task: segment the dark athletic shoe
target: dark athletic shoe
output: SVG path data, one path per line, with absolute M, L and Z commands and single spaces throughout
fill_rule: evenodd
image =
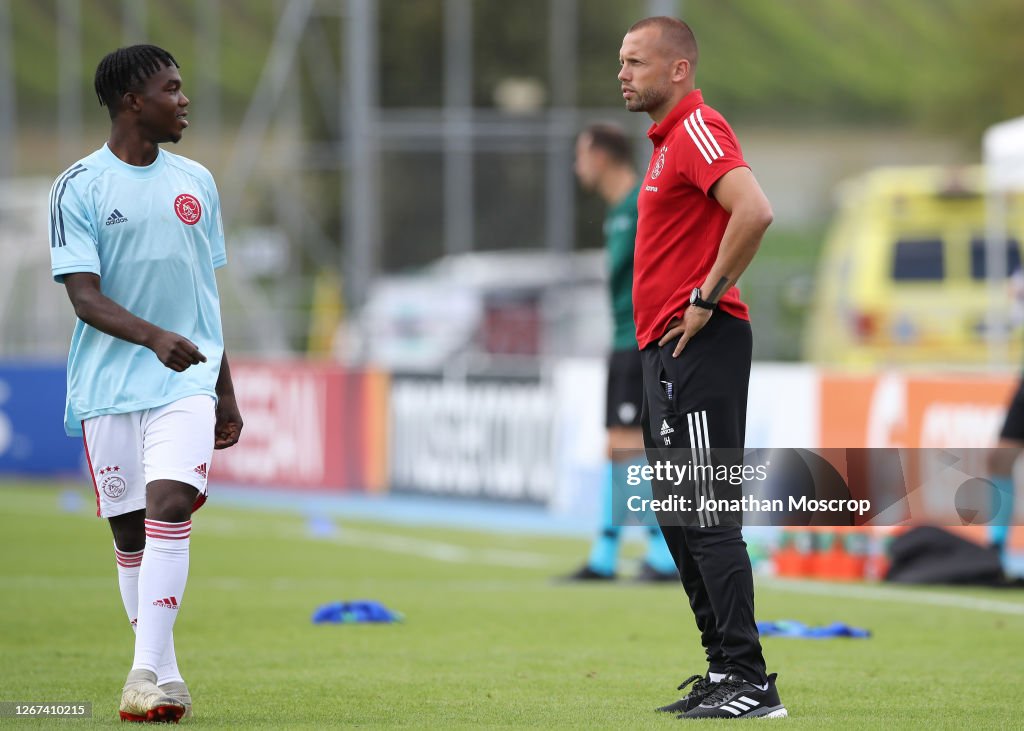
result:
M 680 578 L 678 572 L 674 569 L 669 572 L 665 572 L 657 570 L 649 563 L 643 562 L 633 580 L 638 583 L 659 583 L 670 582 L 674 583 L 679 582 Z
M 658 712 L 674 713 L 681 714 L 697 707 L 714 688 L 716 684 L 712 683 L 706 676 L 694 675 L 678 686 L 677 690 L 683 690 L 692 683 L 695 683 L 688 693 L 682 698 L 674 703 L 657 708 Z
M 788 716 L 787 710 L 781 702 L 775 684 L 776 674 L 769 675 L 767 689 L 763 691 L 757 686 L 744 680 L 736 674 L 729 674 L 721 682 L 714 685 L 712 690 L 696 707 L 677 717 L 681 719 L 706 718 L 736 719 L 741 718 L 784 718 Z
M 574 572 L 566 576 L 558 578 L 558 581 L 563 582 L 614 581 L 617 577 L 615 573 L 609 574 L 601 573 L 593 570 L 589 565 L 585 564 Z

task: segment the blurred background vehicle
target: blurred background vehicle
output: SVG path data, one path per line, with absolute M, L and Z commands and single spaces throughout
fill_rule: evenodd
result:
M 1006 231 L 996 243 L 996 255 L 1004 260 L 990 273 L 984 176 L 983 168 L 910 167 L 876 169 L 843 184 L 839 190 L 839 210 L 826 239 L 805 332 L 805 356 L 815 363 L 863 368 L 895 365 L 960 366 L 992 364 L 988 332 L 993 312 L 988 290 L 992 277 L 1002 285 L 1003 298 L 995 305 L 1004 330 L 998 334 L 1012 363 L 1020 363 L 1022 351 L 1021 323 L 1012 323 L 1010 277 L 1021 269 L 1020 243 L 1024 232 L 1024 195 L 1008 196 Z
M 609 304 L 602 283 L 606 275 L 603 254 L 599 249 L 562 254 L 539 251 L 481 252 L 446 257 L 414 274 L 380 277 L 374 282 L 358 322 L 359 344 L 351 343 L 344 349 L 358 354 L 357 360 L 393 372 L 443 372 L 449 375 L 478 374 L 538 374 L 543 358 L 600 356 L 609 347 L 608 333 L 599 329 L 609 318 Z

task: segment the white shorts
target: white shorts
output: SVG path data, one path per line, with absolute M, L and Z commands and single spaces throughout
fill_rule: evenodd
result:
M 208 395 L 195 395 L 149 410 L 95 417 L 82 422 L 85 450 L 97 498 L 97 515 L 106 519 L 146 508 L 146 485 L 157 480 L 171 480 L 190 484 L 199 491 L 194 510 L 205 502 L 207 489 L 207 475 L 213 453 L 215 418 L 215 400 Z

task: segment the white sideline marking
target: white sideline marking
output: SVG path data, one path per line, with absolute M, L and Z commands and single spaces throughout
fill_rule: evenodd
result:
M 220 535 L 232 533 L 264 535 L 271 533 L 278 538 L 307 540 L 317 542 L 328 542 L 387 551 L 404 555 L 411 555 L 451 563 L 503 566 L 517 568 L 555 568 L 564 565 L 564 561 L 555 559 L 547 555 L 522 551 L 488 548 L 474 549 L 459 545 L 393 534 L 366 531 L 339 526 L 337 534 L 324 536 L 309 535 L 304 526 L 272 526 L 268 528 L 262 522 L 254 524 L 238 519 L 201 516 L 195 523 L 196 533 L 200 534 L 211 528 Z M 25 515 L 53 514 L 51 507 L 42 512 L 35 506 L 14 506 L 10 509 L 5 507 L 4 512 Z
M 878 601 L 884 601 L 918 605 L 922 604 L 991 613 L 1024 616 L 1024 604 L 990 599 L 984 599 L 935 591 L 903 589 L 905 588 L 776 579 L 759 579 L 757 585 L 766 589 L 795 593 Z
M 418 584 L 426 590 L 446 589 L 496 592 L 532 590 L 541 587 L 535 579 L 503 580 L 421 579 L 398 579 L 388 580 L 359 578 L 351 579 L 340 579 L 335 576 L 320 576 L 298 579 L 286 576 L 245 578 L 214 576 L 189 576 L 189 586 L 209 587 L 224 590 L 240 590 L 248 588 L 272 588 L 279 591 L 322 588 L 332 582 L 349 586 L 367 587 L 367 590 L 390 587 L 407 589 Z M 0 587 L 12 590 L 61 590 L 88 589 L 116 587 L 116 577 L 83 577 L 28 575 L 0 575 Z
M 495 565 L 525 568 L 537 568 L 553 566 L 552 560 L 548 555 L 500 549 L 471 549 L 463 546 L 405 536 L 342 528 L 337 535 L 328 537 L 328 540 L 351 545 L 356 545 L 423 557 L 447 562 Z
M 46 589 L 58 588 L 65 590 L 76 588 L 89 589 L 99 587 L 116 587 L 117 583 L 116 576 L 112 579 L 110 575 L 101 577 L 65 576 L 60 577 L 41 575 L 1 575 L 0 580 L 0 586 L 7 588 Z
M 341 524 L 335 534 L 323 536 L 310 535 L 303 526 L 280 526 L 268 528 L 262 525 L 248 528 L 238 521 L 210 518 L 198 523 L 200 532 L 203 526 L 211 528 L 219 535 L 230 533 L 271 534 L 278 538 L 316 542 L 326 542 L 392 552 L 452 563 L 494 565 L 519 568 L 544 568 L 561 564 L 545 554 L 490 548 L 474 549 L 454 544 L 393 534 L 349 528 Z

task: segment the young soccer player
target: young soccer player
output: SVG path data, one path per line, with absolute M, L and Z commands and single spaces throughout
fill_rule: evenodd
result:
M 606 122 L 589 125 L 576 140 L 575 173 L 583 188 L 597 193 L 608 206 L 603 228 L 609 275 L 608 283 L 613 319 L 613 350 L 609 357 L 606 396 L 607 451 L 610 459 L 602 488 L 600 532 L 594 541 L 587 562 L 566 579 L 573 581 L 606 581 L 616 579 L 622 527 L 615 525 L 612 512 L 613 484 L 625 485 L 627 468 L 638 460 L 644 462 L 640 415 L 643 386 L 640 355 L 637 346 L 633 316 L 632 287 L 639 181 L 628 136 L 621 127 Z M 678 573 L 659 529 L 651 526 L 648 530 L 648 548 L 635 579 L 641 582 L 678 581 Z
M 988 456 L 989 478 L 996 490 L 992 497 L 995 503 L 994 515 L 988 528 L 990 545 L 1005 563 L 1014 513 L 1015 486 L 1013 480 L 1014 465 L 1024 450 L 1024 380 L 1022 380 L 1009 405 L 996 448 L 990 451 Z
M 188 569 L 191 514 L 205 501 L 212 451 L 237 443 L 242 427 L 224 347 L 215 270 L 227 263 L 219 200 L 213 177 L 202 165 L 161 149 L 160 144 L 179 141 L 187 125 L 188 102 L 174 56 L 156 46 L 140 45 L 115 50 L 100 61 L 95 76 L 95 91 L 111 117 L 110 137 L 100 149 L 72 165 L 55 180 L 50 196 L 50 241 L 53 278 L 64 285 L 78 318 L 69 353 L 65 426 L 68 435 L 82 435 L 96 493 L 98 515 L 107 519 L 112 530 L 122 602 L 136 633 L 134 661 L 122 691 L 120 717 L 129 721 L 176 721 L 191 711 L 191 697 L 177 666 L 171 631 L 182 605 Z

